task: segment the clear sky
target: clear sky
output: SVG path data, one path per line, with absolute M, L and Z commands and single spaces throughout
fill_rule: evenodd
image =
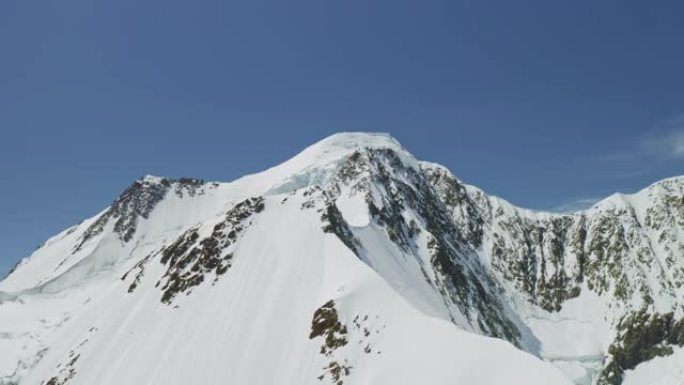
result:
M 663 177 L 684 173 L 684 3 L 680 1 L 458 1 L 341 1 L 73 0 L 43 1 L 3 0 L 0 7 L 0 274 L 49 236 L 102 210 L 134 179 L 145 174 L 226 181 L 279 163 L 315 141 L 337 131 L 388 131 L 419 158 L 444 164 L 462 179 L 524 207 L 558 210 L 581 206 L 616 191 L 633 192 Z

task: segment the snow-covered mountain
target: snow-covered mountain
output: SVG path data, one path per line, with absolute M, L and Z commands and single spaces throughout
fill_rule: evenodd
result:
M 676 384 L 684 375 L 684 177 L 661 181 L 636 194 L 611 196 L 588 210 L 571 214 L 550 214 L 521 209 L 461 182 L 442 166 L 419 161 L 387 134 L 334 134 L 274 168 L 227 183 L 145 176 L 133 183 L 106 210 L 53 237 L 22 262 L 0 284 L 0 384 L 347 384 Z

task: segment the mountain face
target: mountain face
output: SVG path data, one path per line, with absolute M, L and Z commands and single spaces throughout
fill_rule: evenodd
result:
M 558 364 L 583 366 L 582 377 L 573 377 L 578 383 L 621 384 L 628 372 L 644 362 L 677 353 L 684 359 L 680 348 L 684 343 L 684 230 L 684 178 L 674 178 L 661 181 L 633 195 L 616 194 L 600 202 L 588 210 L 571 214 L 548 214 L 519 209 L 500 199 L 488 196 L 476 188 L 464 185 L 441 166 L 427 168 L 428 178 L 449 210 L 456 225 L 469 231 L 468 243 L 475 248 L 497 278 L 507 286 L 509 295 L 526 302 L 518 311 L 541 343 L 540 356 Z M 564 346 L 554 346 L 557 342 L 547 343 L 546 333 L 565 334 L 570 341 Z M 548 330 L 536 333 L 536 328 Z
M 684 375 L 684 177 L 661 181 L 633 195 L 613 195 L 588 210 L 570 214 L 550 214 L 521 209 L 462 182 L 442 166 L 417 160 L 391 137 L 379 134 L 337 134 L 321 141 L 277 167 L 224 184 L 184 178 L 177 180 L 147 176 L 133 183 L 105 211 L 49 239 L 0 283 L 0 384 L 347 384 L 676 384 Z

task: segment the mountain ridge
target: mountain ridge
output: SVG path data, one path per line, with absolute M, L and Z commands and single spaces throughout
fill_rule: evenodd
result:
M 149 308 L 194 309 L 207 298 L 243 303 L 227 287 L 245 294 L 255 303 L 274 303 L 278 290 L 253 272 L 264 271 L 285 287 L 296 287 L 283 272 L 299 276 L 311 291 L 325 293 L 317 300 L 296 290 L 302 298 L 287 298 L 296 311 L 278 308 L 294 320 L 280 331 L 300 330 L 313 319 L 311 338 L 326 337 L 319 358 L 303 342 L 265 334 L 293 344 L 313 363 L 322 358 L 326 366 L 320 381 L 354 383 L 394 368 L 366 358 L 373 345 L 392 347 L 402 338 L 370 341 L 373 331 L 359 322 L 365 317 L 353 303 L 360 301 L 386 319 L 390 330 L 409 321 L 413 333 L 431 317 L 446 322 L 456 330 L 500 338 L 548 362 L 576 384 L 626 384 L 641 363 L 661 362 L 659 357 L 678 356 L 684 341 L 681 299 L 684 266 L 677 253 L 683 249 L 684 195 L 681 177 L 667 178 L 629 196 L 609 197 L 588 210 L 570 214 L 543 213 L 520 208 L 460 181 L 444 166 L 418 160 L 387 134 L 343 133 L 326 138 L 276 167 L 226 183 L 147 176 L 139 178 L 104 211 L 49 240 L 0 284 L 5 299 L 0 298 L 0 311 L 18 312 L 27 323 L 54 318 L 53 305 L 65 300 L 72 308 L 67 319 L 90 320 L 88 327 L 106 329 L 119 336 L 148 324 Z M 43 325 L 27 331 L 35 338 L 13 337 L 8 340 L 29 346 L 23 359 L 10 348 L 6 365 L 26 368 L 0 377 L 0 383 L 27 383 L 38 378 L 53 384 L 77 383 L 98 373 L 63 362 L 54 345 L 83 336 L 83 332 L 63 333 L 63 338 L 50 343 Z M 133 305 L 140 322 L 119 326 L 100 320 L 74 303 L 77 298 L 101 307 L 105 297 L 125 314 Z M 108 347 L 119 342 L 99 343 L 107 353 L 90 352 L 82 357 L 100 368 L 105 359 L 131 363 Z M 304 384 L 319 379 L 295 364 L 283 364 L 283 376 Z M 364 279 L 349 275 L 342 281 L 334 274 L 324 274 L 328 265 L 360 272 Z M 134 364 L 136 375 L 154 381 L 171 378 Z M 247 369 L 234 368 L 253 383 L 270 383 Z M 196 371 L 169 355 L 183 378 Z M 405 376 L 428 376 L 423 359 Z M 248 323 L 234 321 L 234 327 L 260 341 Z M 369 346 L 357 352 L 346 344 L 358 332 L 359 344 Z M 389 359 L 407 359 L 406 351 L 386 349 Z M 240 273 L 260 280 L 262 288 L 242 281 Z M 549 383 L 565 383 L 562 378 L 540 369 L 537 375 L 554 377 Z M 444 354 L 464 359 L 463 352 L 444 346 Z M 57 318 L 58 330 L 71 330 L 70 321 Z M 462 340 L 452 331 L 443 331 L 438 338 Z M 641 336 L 638 326 L 660 331 L 654 335 Z M 369 285 L 384 293 L 380 298 L 362 288 Z M 478 340 L 485 347 L 488 354 L 498 354 L 489 342 Z M 264 322 L 255 308 L 244 307 L 245 311 Z M 219 319 L 235 319 L 231 312 L 221 312 Z M 64 353 L 78 355 L 73 346 L 61 348 Z M 574 341 L 559 338 L 559 334 L 577 335 Z M 171 323 L 167 332 L 184 333 Z M 457 374 L 474 381 L 467 370 Z M 35 360 L 39 351 L 51 358 Z M 63 367 L 55 374 L 50 362 Z M 265 255 L 261 242 L 272 247 Z M 324 266 L 314 255 L 326 256 Z M 307 242 L 318 246 L 302 251 Z M 382 334 L 383 325 L 376 325 L 376 334 Z M 278 263 L 280 253 L 289 264 Z M 443 370 L 435 369 L 436 383 Z M 21 324 L 6 327 L 25 330 Z M 7 334 L 21 337 L 26 331 Z M 273 298 L 258 293 L 273 292 Z M 40 303 L 35 309 L 25 303 Z

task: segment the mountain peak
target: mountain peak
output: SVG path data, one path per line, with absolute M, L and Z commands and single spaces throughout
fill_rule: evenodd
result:
M 284 193 L 313 185 L 321 185 L 327 183 L 347 157 L 358 151 L 367 149 L 382 150 L 391 150 L 407 166 L 419 171 L 419 163 L 398 141 L 388 134 L 380 133 L 345 132 L 331 135 L 307 147 L 295 156 L 276 166 L 256 174 L 249 175 L 232 182 L 233 188 L 240 191 L 245 195 Z
M 166 178 L 158 176 L 147 174 L 137 179 L 138 182 L 145 183 L 155 184 L 162 183 Z
M 350 149 L 355 149 L 367 147 L 376 148 L 382 148 L 403 149 L 400 143 L 393 137 L 387 133 L 361 132 L 343 132 L 333 134 L 321 140 L 309 148 L 318 147 L 323 148 L 328 147 L 332 147 Z
M 331 135 L 306 148 L 300 153 L 282 165 L 288 164 L 306 168 L 309 166 L 320 166 L 339 159 L 356 151 L 363 149 L 387 149 L 392 150 L 406 158 L 413 158 L 403 146 L 394 138 L 388 134 L 384 133 L 344 132 Z M 411 163 L 416 163 L 414 158 Z

